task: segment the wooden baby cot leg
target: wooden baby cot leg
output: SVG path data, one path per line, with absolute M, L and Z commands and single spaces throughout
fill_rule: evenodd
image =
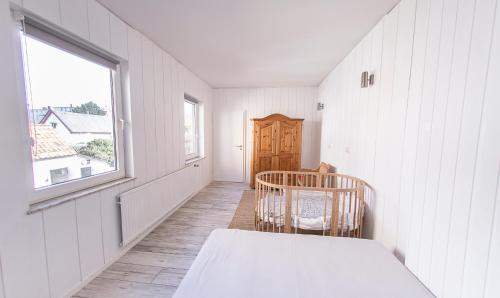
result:
M 342 201 L 342 205 L 341 222 L 341 236 L 344 237 L 344 226 L 345 212 L 345 208 L 346 192 L 343 193 Z
M 359 196 L 359 207 L 358 213 L 359 211 L 358 223 L 359 227 L 358 232 L 358 238 L 362 238 L 363 228 L 363 222 L 364 204 L 364 194 L 365 196 L 364 186 L 360 189 Z
M 292 190 L 288 188 L 285 191 L 286 200 L 285 203 L 285 225 L 284 232 L 287 233 L 291 233 L 291 222 L 292 216 L 291 218 L 292 208 Z
M 331 222 L 330 235 L 333 236 L 337 236 L 338 230 L 338 222 L 339 202 L 339 194 L 336 190 L 333 195 L 332 211 Z
M 326 234 L 326 223 L 327 207 L 327 201 L 328 197 L 327 192 L 325 192 L 324 201 L 323 219 L 323 236 L 327 235 Z
M 299 223 L 299 202 L 300 192 L 301 191 L 297 190 L 296 202 L 296 206 L 295 223 L 295 231 L 296 235 L 298 233 Z M 292 193 L 293 195 L 293 190 Z
M 276 218 L 276 191 L 277 190 L 273 189 L 273 225 L 272 230 L 273 234 L 275 232 Z

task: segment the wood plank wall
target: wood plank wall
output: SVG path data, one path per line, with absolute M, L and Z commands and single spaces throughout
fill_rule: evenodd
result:
M 219 113 L 238 112 L 241 116 L 245 110 L 247 113 L 247 123 L 246 178 L 249 183 L 250 172 L 251 152 L 253 138 L 252 135 L 252 118 L 264 117 L 274 113 L 280 113 L 290 117 L 304 118 L 302 149 L 302 167 L 315 167 L 319 166 L 320 142 L 321 114 L 316 108 L 318 100 L 317 87 L 296 87 L 294 88 L 240 88 L 214 89 L 214 104 L 217 108 L 214 111 L 214 119 L 217 119 Z M 214 179 L 218 180 L 220 169 L 224 162 L 228 162 L 226 157 L 217 154 L 221 151 L 218 148 L 225 145 L 218 142 L 220 135 L 229 133 L 228 128 L 214 120 Z
M 124 81 L 125 97 L 130 97 L 130 105 L 124 113 L 131 126 L 132 138 L 128 140 L 127 149 L 132 156 L 135 181 L 110 188 L 31 215 L 26 215 L 31 182 L 30 157 L 27 143 L 21 138 L 24 128 L 22 119 L 26 114 L 22 95 L 23 87 L 18 85 L 19 79 L 15 63 L 17 53 L 13 51 L 18 35 L 17 28 L 11 20 L 8 0 L 0 0 L 0 62 L 2 66 L 0 70 L 2 107 L 0 111 L 0 127 L 2 138 L 2 155 L 10 158 L 2 160 L 2 168 L 10 170 L 0 172 L 1 189 L 0 204 L 0 251 L 5 294 L 5 298 L 24 297 L 61 297 L 77 290 L 97 272 L 112 262 L 125 251 L 120 246 L 120 225 L 117 195 L 150 182 L 147 192 L 142 195 L 145 200 L 155 200 L 157 196 L 168 196 L 168 202 L 160 212 L 165 214 L 190 194 L 196 192 L 212 180 L 212 105 L 211 101 L 212 89 L 172 57 L 139 32 L 130 27 L 94 0 L 18 0 L 13 2 L 57 25 L 126 60 L 124 67 L 129 79 Z M 199 162 L 200 168 L 184 167 L 183 96 L 185 92 L 202 101 L 204 116 L 204 152 L 207 157 Z M 161 187 L 155 184 L 158 178 L 166 175 L 161 181 L 170 187 Z
M 2 264 L 1 260 L 1 256 L 0 255 L 0 298 L 5 298 L 4 284 L 3 279 L 2 265 L 1 264 Z
M 500 206 L 499 202 L 500 156 L 500 85 L 496 82 L 500 68 L 500 8 L 496 0 L 404 0 L 382 20 L 324 80 L 319 89 L 319 97 L 326 107 L 323 116 L 321 158 L 339 167 L 341 172 L 361 177 L 373 186 L 376 194 L 371 200 L 367 216 L 369 235 L 385 244 L 439 297 L 500 297 Z M 361 90 L 359 83 L 361 72 L 366 70 L 375 73 L 375 86 Z

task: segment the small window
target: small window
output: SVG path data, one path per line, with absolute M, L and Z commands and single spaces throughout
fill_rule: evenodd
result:
M 59 169 L 53 169 L 49 170 L 50 174 L 50 183 L 53 184 L 61 183 L 67 181 L 67 178 L 69 173 L 68 168 L 61 168 Z
M 185 139 L 185 152 L 186 160 L 193 159 L 199 157 L 199 126 L 198 128 L 199 121 L 198 116 L 199 118 L 199 111 L 198 103 L 192 99 L 188 99 L 186 98 L 184 102 L 184 117 Z
M 122 117 L 115 108 L 117 100 L 115 89 L 118 67 L 115 60 L 108 60 L 81 46 L 70 39 L 63 39 L 60 34 L 25 22 L 21 34 L 29 128 L 31 140 L 31 151 L 34 187 L 36 190 L 70 182 L 78 183 L 74 187 L 56 195 L 84 188 L 118 178 L 117 176 L 124 175 L 124 170 L 119 168 L 118 157 L 123 150 L 122 138 L 117 134 L 116 121 Z M 83 184 L 79 180 L 88 179 L 94 176 L 101 176 Z
M 84 177 L 90 177 L 92 174 L 92 168 L 90 167 L 82 167 L 81 170 L 81 176 Z

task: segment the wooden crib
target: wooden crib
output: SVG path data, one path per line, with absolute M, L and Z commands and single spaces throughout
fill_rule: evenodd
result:
M 363 217 L 365 204 L 364 195 L 366 184 L 362 179 L 335 173 L 276 171 L 269 171 L 256 174 L 255 201 L 254 215 L 255 221 L 255 230 L 262 231 L 284 233 L 311 233 L 334 236 L 361 238 L 363 231 Z

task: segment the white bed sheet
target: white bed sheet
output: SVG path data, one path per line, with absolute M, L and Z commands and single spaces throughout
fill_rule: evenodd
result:
M 176 298 L 185 298 L 204 297 L 209 298 L 284 297 L 288 298 L 309 297 L 315 298 L 328 297 L 378 297 L 382 298 L 401 297 L 409 298 L 434 297 L 391 253 L 376 241 L 348 238 L 325 237 L 312 235 L 283 234 L 236 230 L 216 230 L 211 233 L 174 296 Z

